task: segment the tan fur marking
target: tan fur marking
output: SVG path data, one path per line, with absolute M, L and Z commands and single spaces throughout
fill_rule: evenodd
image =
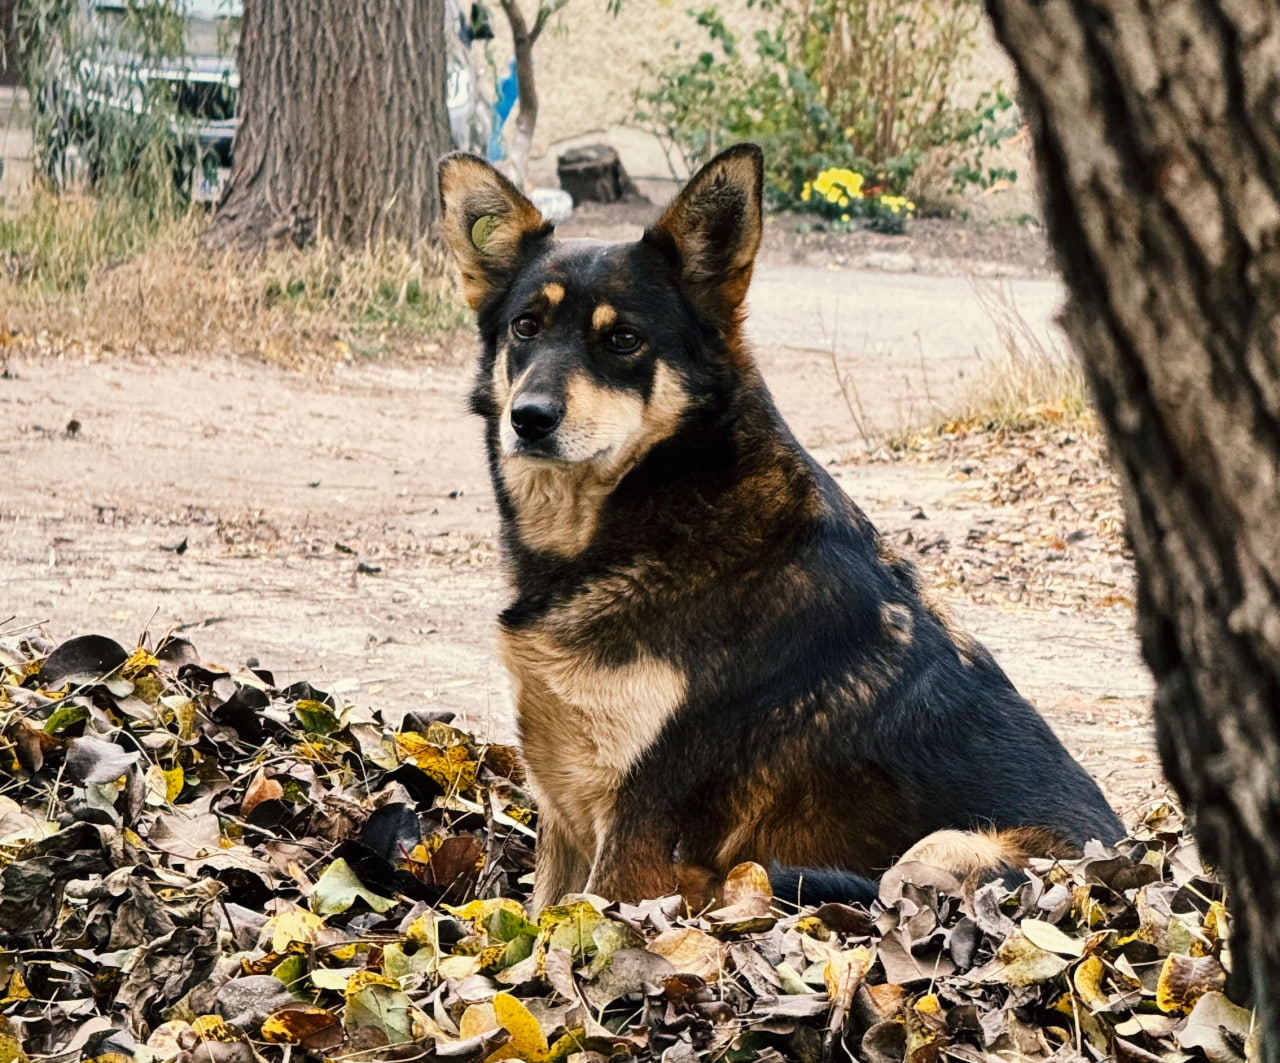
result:
M 594 536 L 601 505 L 614 486 L 612 482 L 602 480 L 592 464 L 554 465 L 539 459 L 503 456 L 501 462 L 503 483 L 514 505 L 521 538 L 532 549 L 571 558 L 582 552 Z
M 671 664 L 643 654 L 623 666 L 600 665 L 587 653 L 566 647 L 542 630 L 500 635 L 501 649 L 514 683 L 522 746 L 531 786 L 540 805 L 552 808 L 564 834 L 573 839 L 583 860 L 593 862 L 613 822 L 615 793 L 634 761 L 648 749 L 666 721 L 684 701 L 688 678 Z M 573 861 L 562 855 L 555 863 L 562 868 Z M 555 899 L 537 895 L 535 906 Z M 565 886 L 549 869 L 557 890 Z
M 611 328 L 617 320 L 617 310 L 608 303 L 600 303 L 594 309 L 592 317 L 592 327 L 599 332 L 603 332 Z
M 498 343 L 492 374 L 495 390 L 495 396 L 499 404 L 505 405 L 510 395 L 511 387 L 509 356 L 510 345 L 504 341 Z
M 969 832 L 957 830 L 939 830 L 913 844 L 900 859 L 899 863 L 918 862 L 950 872 L 961 878 L 975 871 L 1001 868 L 1007 866 L 1018 866 L 1025 862 L 1025 855 L 1007 846 L 1001 835 L 987 832 Z
M 539 211 L 507 180 L 481 160 L 456 154 L 443 160 L 440 171 L 441 190 L 444 207 L 443 228 L 445 239 L 458 264 L 465 296 L 472 309 L 478 309 L 491 292 L 504 281 L 507 271 L 514 263 L 525 234 L 543 228 L 544 221 Z M 476 221 L 486 215 L 496 219 L 485 235 L 482 248 L 475 245 L 473 235 Z
M 912 642 L 914 627 L 914 619 L 909 607 L 900 603 L 883 603 L 881 610 L 881 632 L 892 641 L 904 647 Z
M 565 293 L 564 286 L 556 282 L 552 282 L 545 285 L 542 289 L 542 296 L 545 299 L 549 309 L 553 310 L 557 308 L 563 300 Z
M 501 458 L 502 479 L 514 506 L 521 537 L 531 548 L 569 558 L 582 553 L 596 532 L 601 505 L 620 480 L 655 444 L 673 432 L 689 400 L 679 377 L 662 363 L 657 364 L 652 392 L 647 404 L 633 393 L 598 387 L 584 374 L 577 374 L 567 385 L 566 415 L 557 436 L 561 447 L 582 450 L 581 458 L 570 463 L 554 463 L 526 457 L 505 455 Z M 509 411 L 505 411 L 504 422 L 509 424 Z

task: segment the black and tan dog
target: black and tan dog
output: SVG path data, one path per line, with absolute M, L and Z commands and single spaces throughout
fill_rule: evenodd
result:
M 959 870 L 1017 864 L 1057 846 L 1069 850 L 1092 838 L 1116 841 L 1122 828 L 1098 789 L 980 645 L 951 629 L 923 598 L 915 569 L 889 551 L 864 515 L 795 440 L 777 412 L 743 339 L 742 308 L 760 239 L 762 166 L 759 149 L 743 144 L 710 161 L 636 244 L 556 239 L 536 209 L 503 177 L 477 158 L 454 154 L 440 164 L 445 232 L 478 319 L 484 353 L 471 403 L 483 419 L 514 599 L 501 617 L 501 645 L 514 682 L 524 756 L 540 812 L 534 904 L 537 908 L 582 889 L 623 901 L 681 891 L 695 904 L 711 897 L 725 873 L 740 861 L 877 875 L 906 853 Z

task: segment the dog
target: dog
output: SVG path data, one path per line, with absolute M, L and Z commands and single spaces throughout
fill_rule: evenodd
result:
M 705 164 L 637 243 L 558 240 L 537 210 L 505 177 L 473 155 L 447 155 L 439 166 L 443 232 L 477 322 L 483 348 L 470 406 L 482 419 L 513 599 L 499 620 L 501 651 L 514 684 L 520 744 L 539 813 L 533 904 L 535 911 L 579 890 L 626 902 L 680 891 L 694 908 L 713 900 L 730 868 L 748 860 L 774 869 L 775 887 L 806 877 L 824 897 L 873 898 L 876 878 L 904 855 L 963 873 L 1021 867 L 1031 856 L 1077 853 L 1089 838 L 1114 843 L 1124 832 L 1102 794 L 980 644 L 952 627 L 926 599 L 916 569 L 892 551 L 858 507 L 792 436 L 770 397 L 743 336 L 743 306 L 761 237 L 763 158 L 755 145 L 737 145 Z

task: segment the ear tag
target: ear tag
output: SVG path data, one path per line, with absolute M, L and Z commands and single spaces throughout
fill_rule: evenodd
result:
M 492 235 L 499 225 L 499 218 L 494 215 L 484 215 L 477 219 L 472 227 L 471 238 L 474 246 L 482 251 Z

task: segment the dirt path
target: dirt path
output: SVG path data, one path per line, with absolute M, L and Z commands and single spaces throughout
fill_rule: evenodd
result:
M 481 734 L 511 735 L 507 683 L 493 651 L 492 625 L 505 594 L 494 538 L 496 519 L 483 465 L 478 421 L 463 413 L 470 367 L 354 363 L 318 380 L 252 361 L 99 361 L 30 357 L 11 361 L 0 385 L 0 451 L 6 474 L 0 497 L 0 621 L 0 631 L 42 621 L 55 637 L 98 631 L 126 642 L 179 627 L 208 658 L 236 665 L 253 655 L 281 681 L 322 680 L 357 706 L 379 708 L 392 719 L 411 707 L 450 708 Z M 858 321 L 867 340 L 836 348 L 843 371 L 857 371 L 876 415 L 891 425 L 904 372 L 924 361 L 935 391 L 957 385 L 972 359 L 946 353 L 981 346 L 978 318 L 964 302 L 965 281 L 935 284 L 862 272 L 766 266 L 752 295 L 762 367 L 798 437 L 827 460 L 847 451 L 855 435 L 836 389 L 829 348 L 804 329 L 838 298 L 842 321 Z M 1136 654 L 1129 608 L 1085 609 L 1036 600 L 983 600 L 949 590 L 927 551 L 919 559 L 961 621 L 990 647 L 1022 690 L 1034 699 L 1127 814 L 1158 785 L 1145 707 L 1150 684 Z M 945 462 L 835 465 L 833 472 L 880 526 L 900 540 L 964 542 L 972 529 L 1019 512 L 987 501 Z M 1025 281 L 1026 290 L 1047 320 L 1055 290 L 1050 282 Z M 899 364 L 896 344 L 920 330 L 916 361 Z

